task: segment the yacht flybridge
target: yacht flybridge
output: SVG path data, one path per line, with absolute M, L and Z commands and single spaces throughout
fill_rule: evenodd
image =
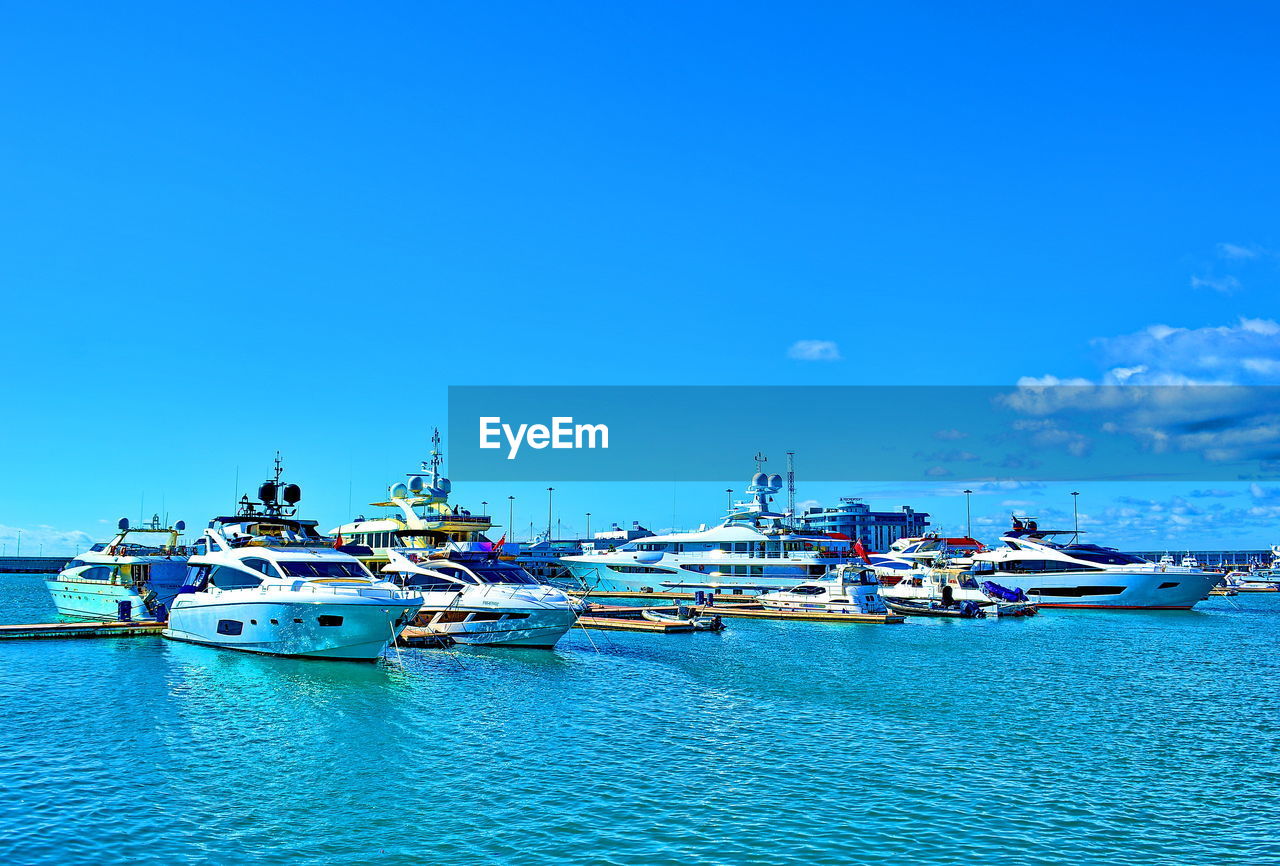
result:
M 475 515 L 466 509 L 448 502 L 452 487 L 449 479 L 440 474 L 442 458 L 438 428 L 433 434 L 430 460 L 422 463 L 423 471 L 409 474 L 407 482 L 398 482 L 389 486 L 387 500 L 370 503 L 374 507 L 395 509 L 393 513 L 367 518 L 361 516 L 330 530 L 339 540 L 370 549 L 359 557 L 375 572 L 388 563 L 391 549 L 427 551 L 442 548 L 451 543 L 489 543 L 484 533 L 494 525 L 487 516 Z
M 559 560 L 585 589 L 601 591 L 674 590 L 709 590 L 716 593 L 749 594 L 790 588 L 825 574 L 831 566 L 851 559 L 850 540 L 792 528 L 785 522 L 787 516 L 770 510 L 770 498 L 782 489 L 782 476 L 756 472 L 747 490 L 752 499 L 736 504 L 718 526 L 697 531 L 652 536 L 627 542 L 617 549 L 585 552 Z
M 1110 548 L 1081 542 L 1075 530 L 1040 530 L 1035 520 L 1013 517 L 1013 527 L 1002 537 L 1003 547 L 972 555 L 971 573 L 980 580 L 989 579 L 1012 590 L 1021 590 L 1039 607 L 1131 609 L 1189 609 L 1204 598 L 1220 578 L 1201 569 L 1154 562 Z
M 188 564 L 186 584 L 178 591 L 164 636 L 177 640 L 267 654 L 361 660 L 375 660 L 411 621 L 423 603 L 420 593 L 404 590 L 389 581 L 376 578 L 358 560 L 316 532 L 316 521 L 296 519 L 296 504 L 302 496 L 297 485 L 280 483 L 280 463 L 277 455 L 275 478 L 260 485 L 258 503 L 243 497 L 237 514 L 212 519 Z
M 181 520 L 171 527 L 162 526 L 158 514 L 148 523 L 134 528 L 126 517 L 118 523 L 119 532 L 108 542 L 96 544 L 70 561 L 59 574 L 45 580 L 60 617 L 75 620 L 111 621 L 120 617 L 122 601 L 129 604 L 128 616 L 133 619 L 160 619 L 184 581 L 188 553 L 178 544 L 185 525 Z

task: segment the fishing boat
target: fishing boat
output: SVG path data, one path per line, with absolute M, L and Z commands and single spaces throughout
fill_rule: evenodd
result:
M 719 632 L 725 629 L 722 619 L 719 615 L 697 615 L 686 609 L 677 607 L 677 613 L 672 614 L 646 609 L 641 611 L 642 618 L 652 622 L 674 624 L 690 624 L 695 630 Z
M 280 484 L 280 463 L 277 455 L 275 478 L 260 485 L 257 504 L 243 497 L 236 515 L 216 517 L 205 531 L 187 565 L 187 579 L 174 600 L 164 637 L 219 648 L 274 655 L 370 661 L 376 659 L 411 621 L 423 603 L 421 595 L 374 577 L 354 555 L 317 533 L 315 521 L 296 518 L 296 504 L 302 496 L 297 484 Z
M 825 574 L 831 565 L 852 559 L 850 539 L 790 527 L 786 515 L 772 510 L 770 501 L 783 487 L 782 476 L 757 472 L 746 489 L 751 499 L 734 503 L 720 525 L 691 532 L 661 534 L 629 541 L 616 548 L 583 550 L 581 554 L 562 557 L 560 561 L 582 588 L 595 591 L 650 593 L 656 589 L 690 592 L 702 590 L 718 594 L 754 595 L 772 590 L 784 589 Z
M 161 619 L 185 579 L 187 551 L 178 543 L 186 525 L 181 521 L 170 527 L 162 526 L 159 516 L 155 514 L 149 524 L 133 527 L 126 517 L 119 521 L 117 534 L 108 542 L 96 544 L 70 561 L 58 574 L 44 580 L 60 618 L 83 621 L 116 621 L 124 613 L 130 619 Z
M 424 556 L 412 549 L 386 550 L 390 562 L 381 569 L 400 586 L 422 596 L 422 607 L 415 623 L 463 644 L 552 649 L 571 627 L 586 606 L 559 588 L 542 583 L 518 565 L 501 559 L 492 545 L 476 542 L 453 542 Z
M 803 583 L 785 590 L 764 593 L 759 596 L 760 603 L 765 609 L 791 611 L 824 611 L 834 613 L 865 614 L 883 614 L 887 612 L 886 604 L 879 593 L 880 586 L 877 576 L 871 568 L 859 565 L 844 563 L 835 566 L 819 579 Z

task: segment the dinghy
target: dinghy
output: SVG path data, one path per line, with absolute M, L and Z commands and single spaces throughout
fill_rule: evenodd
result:
M 651 622 L 683 624 L 692 624 L 695 630 L 720 631 L 725 627 L 720 616 L 716 615 L 680 615 L 686 612 L 681 608 L 677 614 L 669 614 L 647 609 L 641 611 L 642 617 Z

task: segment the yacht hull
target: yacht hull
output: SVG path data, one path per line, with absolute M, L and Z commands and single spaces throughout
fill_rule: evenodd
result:
M 272 655 L 371 661 L 377 658 L 412 619 L 421 604 L 384 599 L 373 602 L 322 602 L 257 600 L 251 601 L 195 600 L 186 595 L 177 600 L 163 634 L 170 639 L 203 645 Z
M 583 590 L 601 592 L 636 592 L 657 591 L 692 592 L 700 590 L 724 594 L 745 594 L 754 595 L 762 592 L 788 589 L 812 576 L 809 565 L 766 566 L 772 573 L 738 577 L 731 576 L 716 577 L 680 569 L 669 569 L 640 573 L 618 571 L 606 563 L 574 561 L 566 559 L 560 561 L 571 573 L 575 581 Z M 635 566 L 623 565 L 628 569 Z
M 1216 583 L 1218 576 L 1201 572 L 1151 572 L 1096 571 L 1092 572 L 1058 572 L 1040 575 L 995 574 L 990 579 L 1009 589 L 1022 589 L 1032 603 L 1041 608 L 1139 610 L 1187 610 L 1206 597 Z
M 99 580 L 79 579 L 65 572 L 45 580 L 45 586 L 61 618 L 82 621 L 115 621 L 119 619 L 119 603 L 126 600 L 131 603 L 130 617 L 135 620 L 151 619 L 153 615 L 135 585 Z M 146 586 L 155 593 L 153 604 L 171 605 L 185 574 L 185 565 L 180 565 L 173 569 L 165 570 L 152 567 L 153 578 Z
M 464 590 L 461 594 L 453 592 L 427 592 L 423 594 L 423 605 L 417 619 L 419 624 L 452 637 L 456 642 L 469 645 L 553 648 L 576 621 L 580 604 L 572 600 L 560 589 L 544 586 L 538 587 L 491 585 Z

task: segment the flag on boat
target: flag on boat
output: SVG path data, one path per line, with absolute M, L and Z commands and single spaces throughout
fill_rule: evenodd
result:
M 340 531 L 339 531 L 333 544 L 334 549 L 341 548 L 344 544 L 343 536 Z
M 865 548 L 861 540 L 855 541 L 854 552 L 866 562 L 871 565 L 871 561 Z
M 491 551 L 493 558 L 497 558 L 501 553 L 505 542 L 506 534 L 505 532 L 498 542 L 492 544 Z

